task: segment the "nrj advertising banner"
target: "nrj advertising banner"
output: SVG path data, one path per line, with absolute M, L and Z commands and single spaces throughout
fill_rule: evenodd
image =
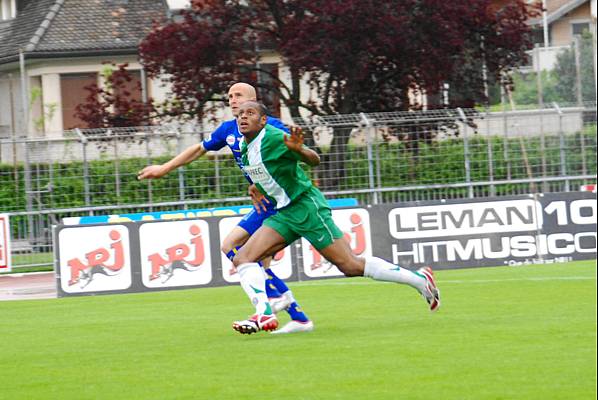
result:
M 146 223 L 141 225 L 139 229 L 141 274 L 143 285 L 149 288 L 202 285 L 210 283 L 212 279 L 209 226 L 205 220 L 183 220 L 158 223 Z
M 376 256 L 412 270 L 425 266 L 446 269 L 555 263 L 597 258 L 596 194 L 587 192 L 570 192 L 486 198 L 441 200 L 373 205 L 332 209 L 332 218 L 343 234 L 343 239 L 356 257 Z M 136 221 L 90 225 L 59 225 L 55 229 L 56 266 L 59 296 L 178 289 L 235 284 L 240 280 L 231 262 L 221 251 L 226 237 L 237 228 L 241 216 L 209 216 L 202 218 L 172 220 Z M 327 261 L 313 245 L 303 238 L 274 254 L 270 265 L 280 278 L 291 281 L 339 277 L 343 275 L 336 266 Z M 2 245 L 0 259 L 7 266 L 8 219 L 0 219 Z

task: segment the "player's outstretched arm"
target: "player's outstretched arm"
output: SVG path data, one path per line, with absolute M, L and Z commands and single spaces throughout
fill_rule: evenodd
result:
M 175 157 L 163 164 L 153 165 L 149 165 L 138 172 L 137 177 L 138 180 L 147 179 L 153 179 L 160 178 L 175 169 L 183 165 L 185 165 L 204 155 L 208 151 L 204 148 L 202 142 L 189 147 Z
M 311 166 L 316 166 L 320 164 L 320 158 L 318 154 L 313 150 L 304 145 L 304 139 L 302 129 L 299 127 L 294 126 L 290 128 L 290 135 L 284 135 L 284 140 L 285 144 L 290 150 L 295 152 L 299 154 L 302 161 Z

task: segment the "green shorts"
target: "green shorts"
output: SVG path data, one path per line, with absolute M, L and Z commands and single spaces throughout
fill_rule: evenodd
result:
M 343 238 L 343 234 L 333 221 L 331 211 L 327 201 L 320 191 L 317 188 L 313 187 L 294 200 L 287 206 L 280 210 L 274 215 L 266 219 L 263 224 L 277 231 L 285 240 L 288 245 L 302 236 L 306 239 L 318 250 L 322 249 L 332 244 L 335 239 Z

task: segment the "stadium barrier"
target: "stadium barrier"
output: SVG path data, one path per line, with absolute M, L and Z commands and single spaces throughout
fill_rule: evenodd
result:
M 11 246 L 9 224 L 9 218 L 8 214 L 0 214 L 0 272 L 9 272 L 12 270 L 11 255 Z
M 308 144 L 320 152 L 322 164 L 309 170 L 308 175 L 329 198 L 353 196 L 361 204 L 380 204 L 413 201 L 504 196 L 534 193 L 569 192 L 596 181 L 596 102 L 582 105 L 557 104 L 534 110 L 493 112 L 470 109 L 457 109 L 367 113 L 320 116 L 298 119 L 293 122 L 304 127 Z M 137 181 L 137 172 L 146 165 L 164 162 L 188 146 L 209 136 L 208 126 L 163 125 L 138 127 L 80 130 L 54 133 L 41 137 L 20 132 L 0 140 L 0 212 L 8 214 L 11 222 L 12 260 L 14 269 L 49 268 L 53 260 L 51 227 L 66 217 L 77 217 L 238 205 L 247 203 L 246 182 L 226 150 L 203 157 L 159 180 Z
M 540 264 L 596 258 L 596 195 L 588 192 L 562 193 L 373 205 L 363 207 L 355 206 L 333 209 L 333 217 L 356 255 L 365 257 L 375 255 L 411 269 L 430 264 L 436 269 L 449 269 L 486 266 Z M 220 251 L 221 241 L 242 217 L 238 216 L 212 217 L 202 218 L 109 223 L 85 225 L 59 225 L 54 227 L 55 269 L 59 296 L 104 294 L 220 286 L 239 282 L 231 263 Z M 342 276 L 339 270 L 325 260 L 302 238 L 275 255 L 272 267 L 281 278 L 290 281 L 328 278 Z

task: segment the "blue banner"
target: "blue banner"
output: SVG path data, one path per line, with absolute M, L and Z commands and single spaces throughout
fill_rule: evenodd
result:
M 240 206 L 217 207 L 209 208 L 184 210 L 164 211 L 140 213 L 118 214 L 93 216 L 71 217 L 67 217 L 63 219 L 63 225 L 76 225 L 106 223 L 118 223 L 134 221 L 168 220 L 190 218 L 202 218 L 214 216 L 227 216 L 244 215 L 250 212 L 254 207 L 250 205 L 242 205 Z M 357 200 L 353 198 L 345 198 L 343 199 L 328 199 L 331 208 L 352 207 L 358 204 Z

